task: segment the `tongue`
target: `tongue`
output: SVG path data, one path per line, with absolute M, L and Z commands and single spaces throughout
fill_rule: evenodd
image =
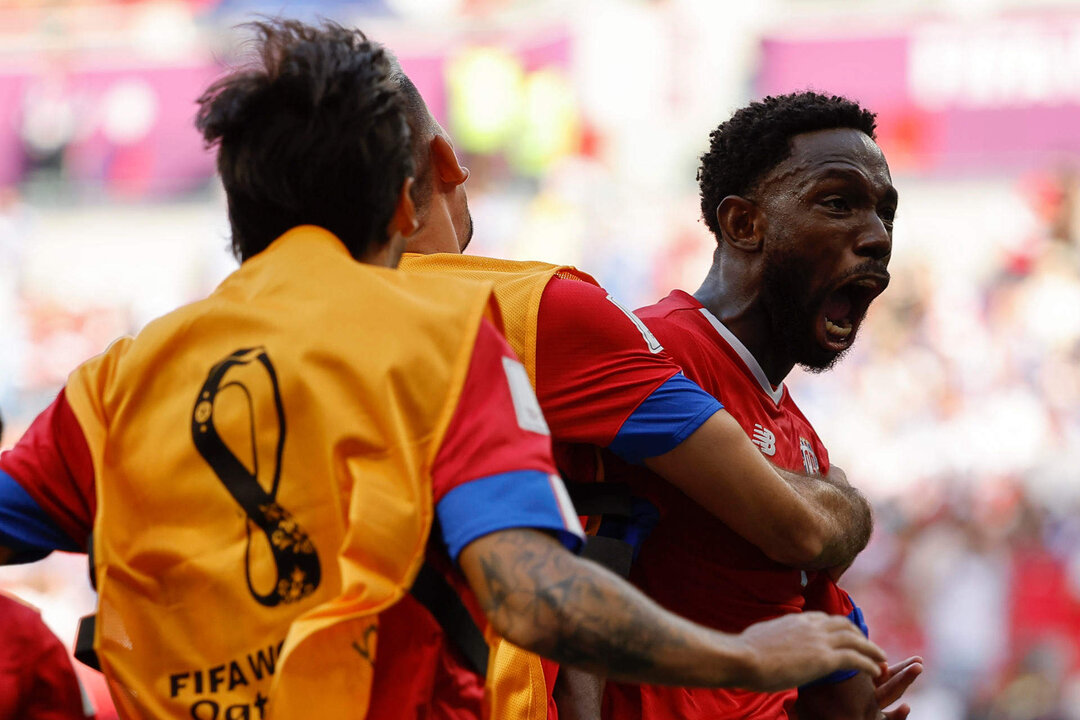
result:
M 846 293 L 838 291 L 830 295 L 824 303 L 823 310 L 825 317 L 834 322 L 842 320 L 848 317 L 851 309 L 851 303 Z

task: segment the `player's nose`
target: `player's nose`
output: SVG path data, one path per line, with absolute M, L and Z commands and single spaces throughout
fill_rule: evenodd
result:
M 892 237 L 882 218 L 875 213 L 870 213 L 856 240 L 855 251 L 860 256 L 878 260 L 883 260 L 891 255 L 892 243 Z

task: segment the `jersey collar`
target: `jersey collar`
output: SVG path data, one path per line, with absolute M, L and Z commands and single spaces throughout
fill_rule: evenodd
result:
M 700 311 L 715 330 L 735 351 L 757 381 L 763 392 L 773 400 L 774 404 L 779 405 L 785 393 L 785 387 L 782 383 L 774 389 L 765 373 L 756 359 L 739 339 L 705 307 L 701 307 Z

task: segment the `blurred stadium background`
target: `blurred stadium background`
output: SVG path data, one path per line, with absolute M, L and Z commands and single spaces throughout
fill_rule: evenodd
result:
M 472 252 L 577 264 L 634 307 L 656 300 L 673 287 L 695 290 L 707 267 L 713 242 L 699 218 L 694 170 L 711 128 L 752 97 L 808 87 L 855 97 L 879 113 L 880 139 L 901 192 L 891 288 L 875 305 L 854 353 L 834 371 L 820 376 L 794 375 L 789 384 L 841 467 L 870 494 L 877 508 L 877 532 L 845 583 L 866 611 L 873 635 L 895 659 L 922 653 L 928 670 L 908 695 L 917 720 L 1080 718 L 1080 38 L 1080 4 L 1029 0 L 756 0 L 749 2 L 610 0 L 272 0 L 0 0 L 0 395 L 9 446 L 53 396 L 71 368 L 163 311 L 201 296 L 231 270 L 223 197 L 192 123 L 196 95 L 242 50 L 243 33 L 234 27 L 257 12 L 354 23 L 395 51 L 474 172 L 468 188 L 477 231 Z M 0 586 L 42 606 L 46 620 L 65 641 L 73 640 L 76 618 L 94 606 L 82 557 L 59 555 L 40 565 L 0 571 Z M 115 717 L 101 682 L 83 668 L 102 718 Z

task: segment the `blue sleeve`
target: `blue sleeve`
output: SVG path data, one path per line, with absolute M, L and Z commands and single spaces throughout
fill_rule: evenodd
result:
M 609 449 L 625 461 L 639 465 L 644 459 L 665 454 L 679 445 L 715 413 L 724 407 L 719 402 L 680 372 L 668 379 L 646 398 L 622 425 Z
M 14 551 L 15 555 L 9 562 L 15 563 L 30 562 L 43 558 L 54 550 L 77 552 L 83 551 L 52 520 L 47 514 L 11 476 L 0 469 L 0 544 Z
M 839 670 L 829 675 L 801 686 L 801 688 L 808 688 L 823 684 L 838 684 L 847 680 L 857 675 L 859 671 L 855 670 Z M 869 630 L 862 611 L 852 600 L 853 610 L 847 615 L 848 619 L 856 625 L 868 639 L 869 637 Z
M 526 528 L 553 531 L 564 545 L 573 552 L 578 552 L 585 541 L 580 522 L 561 479 L 538 470 L 521 470 L 492 475 L 464 483 L 450 490 L 435 507 L 442 538 L 454 562 L 463 548 L 474 540 L 496 531 L 514 528 Z

